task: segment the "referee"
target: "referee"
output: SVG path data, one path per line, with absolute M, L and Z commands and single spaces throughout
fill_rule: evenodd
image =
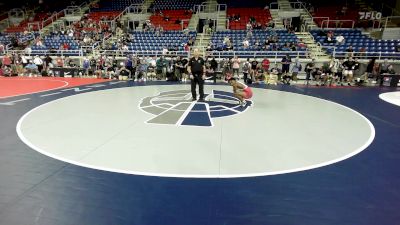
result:
M 197 97 L 196 96 L 196 84 L 200 85 L 199 86 L 199 91 L 200 97 L 199 101 L 204 101 L 204 83 L 206 70 L 205 67 L 205 63 L 203 58 L 199 57 L 199 50 L 196 48 L 193 53 L 194 57 L 192 57 L 189 61 L 188 67 L 187 69 L 190 76 L 191 82 L 191 89 L 193 101 L 196 101 Z

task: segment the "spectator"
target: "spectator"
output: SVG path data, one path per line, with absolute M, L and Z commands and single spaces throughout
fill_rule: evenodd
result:
M 32 50 L 29 44 L 28 45 L 24 50 L 25 55 L 26 55 L 30 56 L 32 52 Z
M 348 54 L 348 57 L 353 57 L 354 55 L 354 50 L 351 44 L 347 50 L 346 48 L 346 52 L 348 52 L 347 56 Z
M 325 86 L 328 82 L 329 80 L 329 84 L 329 86 L 332 81 L 332 72 L 330 66 L 330 62 L 324 62 L 322 68 L 321 80 L 322 80 L 321 86 Z
M 90 60 L 90 68 L 93 75 L 94 75 L 97 70 L 97 63 L 96 59 L 92 56 Z
M 257 38 L 254 44 L 254 47 L 252 47 L 256 50 L 260 50 L 261 49 L 261 45 L 258 39 Z
M 253 28 L 252 27 L 250 20 L 246 25 L 246 30 L 249 31 Z
M 350 57 L 345 61 L 344 61 L 343 65 L 344 69 L 343 74 L 346 78 L 346 82 L 347 81 L 349 86 L 351 86 L 353 81 L 353 76 L 356 64 L 352 57 Z
M 184 51 L 189 52 L 190 51 L 190 47 L 188 43 L 185 43 L 184 46 Z
M 53 60 L 49 55 L 46 55 L 43 61 L 44 61 L 44 65 L 46 68 L 49 67 L 50 63 L 51 64 Z
M 245 41 L 241 42 L 243 43 L 243 47 L 246 49 L 249 48 L 249 42 L 247 38 L 243 40 Z
M 306 74 L 306 84 L 308 84 L 311 76 L 312 71 L 315 69 L 315 59 L 312 59 L 312 61 L 306 64 L 305 70 Z
M 287 75 L 289 72 L 291 61 L 291 59 L 288 54 L 287 55 L 283 57 L 281 61 L 282 67 L 282 73 L 285 75 Z
M 5 45 L 4 44 L 0 42 L 0 55 L 3 55 L 5 52 Z
M 250 72 L 251 80 L 254 81 L 255 81 L 255 77 L 257 69 L 258 63 L 256 59 L 254 58 L 252 62 L 251 63 L 251 68 Z
M 135 82 L 137 80 L 141 80 L 146 81 L 147 77 L 148 64 L 147 63 L 145 59 L 141 59 L 143 60 L 138 60 L 139 62 L 138 66 L 138 70 L 137 77 L 134 78 Z
M 211 65 L 211 61 L 208 57 L 205 63 L 206 74 L 206 78 L 207 80 L 212 79 L 213 83 L 216 83 L 216 74 L 214 69 Z
M 82 66 L 84 70 L 84 74 L 85 76 L 89 76 L 90 60 L 86 57 L 84 57 L 83 60 Z
M 24 69 L 28 63 L 28 57 L 23 54 L 21 57 L 21 62 Z
M 131 76 L 131 72 L 125 67 L 123 62 L 121 62 L 121 67 L 117 72 L 119 81 L 120 80 L 129 80 L 127 79 Z
M 300 63 L 298 58 L 296 58 L 293 66 L 291 72 L 292 70 L 292 74 L 291 78 L 292 80 L 297 82 L 297 77 L 299 73 L 300 71 L 301 73 L 302 67 L 301 63 Z M 290 82 L 286 83 L 290 85 Z
M 38 72 L 38 68 L 32 60 L 31 59 L 26 67 L 25 67 L 27 75 L 30 77 L 32 77 L 32 75 L 36 76 Z
M 322 73 L 321 69 L 317 67 L 316 67 L 312 70 L 311 74 L 314 79 L 316 82 L 316 86 L 319 86 L 319 84 Z
M 345 37 L 344 39 L 343 34 L 342 36 L 341 34 L 337 36 L 336 39 L 336 43 L 339 45 L 341 45 L 345 43 Z
M 388 74 L 396 74 L 396 70 L 395 72 L 394 67 L 393 65 L 389 65 L 388 70 Z
M 235 77 L 233 78 L 239 79 L 239 72 L 240 64 L 240 60 L 236 55 L 232 60 L 232 64 L 233 74 L 231 74 Z
M 260 83 L 265 81 L 265 76 L 264 74 L 265 72 L 262 66 L 262 64 L 258 64 L 255 77 L 255 83 Z
M 162 55 L 165 55 L 163 56 L 167 55 L 168 51 L 168 48 L 165 46 L 163 46 L 162 51 Z
M 248 80 L 248 76 L 250 72 L 251 66 L 249 57 L 243 64 L 242 70 L 243 74 L 243 81 L 244 79 L 245 83 L 249 83 L 246 81 Z
M 381 64 L 380 69 L 380 74 L 388 73 L 390 64 L 389 63 L 387 59 L 384 59 L 384 62 Z
M 9 54 L 7 54 L 3 57 L 2 62 L 2 66 L 12 67 L 11 66 L 12 62 L 11 55 Z
M 275 28 L 275 24 L 273 20 L 269 20 L 271 21 L 267 22 L 267 27 L 273 29 Z
M 175 78 L 176 76 L 179 81 L 182 81 L 182 76 L 183 72 L 182 70 L 183 66 L 182 61 L 180 56 L 177 56 L 176 60 L 174 62 L 175 71 L 174 69 L 175 74 Z
M 0 68 L 1 71 L 3 76 L 10 77 L 12 76 L 12 70 L 10 66 L 5 66 L 2 68 Z
M 297 51 L 297 48 L 295 43 L 293 42 L 291 42 L 289 46 L 290 50 L 293 51 Z
M 269 71 L 270 66 L 270 62 L 268 58 L 265 58 L 262 62 L 262 67 L 264 70 L 265 71 Z
M 302 41 L 304 40 L 300 38 L 297 44 L 297 47 L 300 48 L 306 48 L 307 47 L 304 41 Z
M 64 42 L 62 46 L 62 50 L 69 50 L 70 47 L 68 43 Z
M 167 65 L 168 64 L 166 58 L 165 60 L 164 56 L 161 56 L 156 62 L 156 68 L 157 80 L 166 79 Z
M 364 76 L 368 78 L 376 80 L 379 74 L 379 70 L 374 70 L 375 64 L 377 64 L 379 68 L 379 64 L 376 63 L 376 59 L 374 56 L 369 62 L 367 65 L 366 72 L 365 70 Z
M 290 44 L 289 43 L 285 43 L 280 50 L 283 51 L 291 51 L 290 46 Z
M 56 64 L 58 68 L 62 68 L 64 65 L 64 60 L 62 56 L 59 56 L 56 60 Z
M 214 50 L 214 46 L 212 41 L 210 41 L 206 48 L 207 51 L 213 51 Z
M 39 37 L 36 42 L 36 46 L 41 47 L 43 47 L 44 46 L 41 39 Z

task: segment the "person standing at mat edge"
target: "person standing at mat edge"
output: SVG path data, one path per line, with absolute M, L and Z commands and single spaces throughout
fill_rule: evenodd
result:
M 200 97 L 199 101 L 204 101 L 204 82 L 206 75 L 205 63 L 203 58 L 199 56 L 200 53 L 198 49 L 196 48 L 193 53 L 194 57 L 192 57 L 189 61 L 188 67 L 187 69 L 190 76 L 191 82 L 191 89 L 193 101 L 196 101 L 197 97 L 196 92 L 196 84 L 200 85 L 199 86 L 199 93 Z

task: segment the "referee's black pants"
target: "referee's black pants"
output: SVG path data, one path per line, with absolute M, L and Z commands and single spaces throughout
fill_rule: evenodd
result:
M 200 73 L 193 73 L 193 79 L 191 81 L 191 86 L 192 98 L 195 99 L 197 98 L 196 89 L 196 84 L 200 85 L 199 86 L 199 89 L 200 99 L 204 100 L 204 80 L 202 78 L 202 74 Z

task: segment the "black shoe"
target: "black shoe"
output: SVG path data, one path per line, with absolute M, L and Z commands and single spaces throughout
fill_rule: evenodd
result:
M 196 101 L 198 99 L 194 98 L 193 97 L 192 101 Z
M 200 98 L 199 101 L 200 102 L 204 102 L 205 101 L 204 98 Z

